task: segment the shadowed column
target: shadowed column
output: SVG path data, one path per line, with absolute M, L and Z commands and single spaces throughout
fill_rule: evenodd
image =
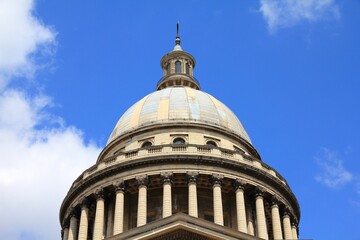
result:
M 215 174 L 212 176 L 213 192 L 213 198 L 214 218 L 214 223 L 224 226 L 223 212 L 222 199 L 221 186 L 221 182 L 223 178 L 223 176 L 221 175 Z
M 236 179 L 234 185 L 236 193 L 236 201 L 237 221 L 237 227 L 238 231 L 246 233 L 248 232 L 247 229 L 246 212 L 244 196 L 244 192 L 245 182 L 241 181 L 240 179 Z
M 138 185 L 138 203 L 137 222 L 137 227 L 144 225 L 147 223 L 147 186 L 148 180 L 147 175 L 137 176 L 136 178 Z
M 114 235 L 119 234 L 123 232 L 124 208 L 124 197 L 125 185 L 123 180 L 122 180 L 115 184 L 116 197 L 115 202 L 114 224 L 113 233 Z
M 197 191 L 197 185 L 196 180 L 197 182 L 198 173 L 196 172 L 189 172 L 187 173 L 188 183 L 188 207 L 189 215 L 194 217 L 198 217 L 198 210 Z
M 256 214 L 257 226 L 258 237 L 265 239 L 268 239 L 267 227 L 266 222 L 264 207 L 263 196 L 263 192 L 259 189 L 257 189 L 255 197 L 256 210 Z
M 88 203 L 87 199 L 84 199 L 81 204 L 81 213 L 80 218 L 79 231 L 78 240 L 87 240 L 88 230 L 88 213 L 89 215 Z
M 172 178 L 172 174 L 171 172 L 169 173 L 165 173 L 161 174 L 161 175 L 163 182 L 163 208 L 162 217 L 164 218 L 172 215 L 172 205 L 171 188 Z
M 97 190 L 96 196 L 97 200 L 96 201 L 96 208 L 94 225 L 93 240 L 100 240 L 103 238 L 104 224 L 104 213 L 105 207 L 104 194 L 103 190 L 99 190 L 98 192 Z

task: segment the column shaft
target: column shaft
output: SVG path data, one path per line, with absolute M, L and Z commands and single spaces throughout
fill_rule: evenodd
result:
M 223 214 L 222 197 L 221 192 L 221 188 L 220 184 L 215 184 L 213 187 L 213 198 L 214 216 L 214 223 L 224 226 Z
M 140 187 L 139 185 L 138 203 L 137 222 L 137 227 L 141 226 L 146 224 L 147 220 L 147 188 L 145 185 L 141 185 Z
M 94 224 L 93 240 L 101 240 L 103 236 L 104 228 L 104 213 L 105 203 L 103 198 L 102 197 L 98 197 L 96 205 L 95 219 Z
M 258 237 L 265 239 L 268 239 L 268 237 L 266 221 L 264 208 L 263 197 L 260 195 L 259 194 L 256 198 L 256 211 L 257 227 Z
M 274 240 L 278 240 L 283 239 L 281 225 L 280 215 L 279 212 L 279 208 L 277 204 L 273 204 L 271 208 L 272 224 L 273 234 Z
M 283 218 L 283 222 L 284 234 L 285 239 L 291 239 L 293 238 L 292 233 L 290 220 L 290 216 L 288 214 L 284 214 Z
M 81 214 L 80 218 L 79 231 L 78 240 L 87 240 L 88 230 L 88 214 L 89 210 L 88 210 L 87 206 L 83 206 L 81 209 Z
M 167 217 L 172 215 L 172 206 L 171 189 L 171 183 L 169 182 L 165 182 L 163 186 L 163 218 Z
M 74 216 L 72 216 L 70 220 L 70 227 L 68 236 L 68 240 L 75 240 L 77 239 L 78 223 L 78 219 Z
M 240 188 L 236 190 L 236 203 L 237 215 L 237 219 L 238 231 L 246 233 L 248 233 L 247 229 L 246 212 L 244 197 L 244 190 Z
M 292 238 L 295 240 L 299 239 L 298 238 L 297 229 L 296 225 L 292 225 Z
M 68 240 L 69 232 L 69 228 L 67 227 L 65 228 L 64 229 L 63 236 L 63 240 Z
M 196 182 L 189 182 L 188 186 L 189 190 L 188 188 L 189 193 L 188 197 L 189 215 L 194 217 L 198 217 L 198 211 L 197 194 L 197 187 Z
M 114 225 L 114 229 L 113 231 L 114 235 L 119 234 L 123 232 L 124 213 L 124 192 L 122 191 L 117 191 L 116 194 L 115 206 Z

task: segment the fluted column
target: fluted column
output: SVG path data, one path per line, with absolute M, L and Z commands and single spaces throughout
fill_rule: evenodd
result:
M 62 240 L 68 240 L 69 233 L 69 229 L 68 222 L 63 228 L 62 236 Z
M 198 211 L 197 192 L 197 185 L 196 180 L 197 182 L 198 173 L 196 172 L 189 172 L 187 173 L 188 183 L 188 207 L 189 215 L 194 217 L 198 217 Z
M 266 220 L 264 208 L 263 196 L 263 192 L 259 189 L 258 188 L 255 196 L 256 202 L 255 201 L 256 207 L 256 211 L 257 229 L 258 237 L 265 239 L 268 239 L 268 235 L 267 230 Z
M 68 237 L 68 240 L 75 240 L 77 239 L 78 225 L 78 220 L 75 215 L 76 214 L 72 214 L 70 220 L 70 225 Z
M 274 240 L 278 240 L 283 239 L 282 231 L 281 227 L 281 223 L 279 209 L 278 200 L 275 198 L 273 198 L 271 204 L 271 212 L 272 222 L 273 236 Z
M 89 215 L 88 201 L 85 199 L 84 199 L 81 204 L 81 213 L 80 218 L 79 231 L 78 240 L 87 240 L 88 230 L 88 213 Z
M 244 196 L 244 192 L 245 182 L 241 181 L 240 179 L 236 179 L 234 184 L 236 193 L 236 201 L 237 221 L 237 227 L 238 231 L 246 233 L 248 233 L 247 229 L 246 212 L 245 201 Z
M 223 178 L 223 176 L 218 174 L 214 174 L 212 177 L 213 191 L 213 198 L 214 218 L 214 223 L 224 226 L 223 212 L 222 199 L 221 186 L 221 182 Z
M 249 234 L 253 236 L 255 235 L 254 226 L 254 219 L 252 207 L 251 209 L 247 211 L 247 220 L 248 220 L 247 224 L 248 228 L 247 226 L 248 234 Z M 250 203 L 249 205 L 251 205 Z
M 292 225 L 292 237 L 294 240 L 298 239 L 297 226 L 294 222 Z
M 116 195 L 115 200 L 115 206 L 114 221 L 113 235 L 119 234 L 123 232 L 124 218 L 124 197 L 125 185 L 123 180 L 122 180 L 115 184 Z
M 171 190 L 172 176 L 172 172 L 162 173 L 161 175 L 163 182 L 163 206 L 162 217 L 164 218 L 172 215 L 172 203 Z
M 104 193 L 102 190 L 98 190 L 96 194 L 97 199 L 96 202 L 96 208 L 94 225 L 93 240 L 101 240 L 103 236 L 104 228 L 104 212 L 105 208 Z
M 137 227 L 144 225 L 147 223 L 147 187 L 148 179 L 146 175 L 141 175 L 143 176 L 139 176 L 136 178 L 138 185 L 138 203 L 137 222 Z
M 284 237 L 286 239 L 291 239 L 293 238 L 292 234 L 290 218 L 290 214 L 286 211 L 285 210 L 283 217 L 283 221 Z

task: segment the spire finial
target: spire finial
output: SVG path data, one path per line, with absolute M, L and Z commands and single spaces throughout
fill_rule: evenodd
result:
M 177 27 L 176 38 L 175 42 L 176 44 L 175 48 L 177 46 L 180 46 L 180 42 L 179 29 L 179 22 L 177 22 Z
M 177 23 L 177 32 L 176 37 L 179 37 L 179 20 Z

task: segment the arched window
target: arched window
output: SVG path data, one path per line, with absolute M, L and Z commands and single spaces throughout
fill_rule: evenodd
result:
M 171 66 L 169 62 L 166 67 L 167 71 L 166 69 L 167 73 L 168 76 L 171 72 Z
M 181 62 L 180 61 L 176 61 L 175 64 L 175 73 L 181 73 Z
M 149 141 L 147 141 L 142 144 L 142 148 L 146 148 L 152 146 L 152 143 Z
M 185 140 L 182 138 L 176 138 L 173 140 L 173 144 L 180 145 L 181 144 L 185 144 Z
M 190 64 L 188 63 L 186 63 L 186 74 L 190 74 Z
M 215 142 L 210 140 L 211 141 L 207 141 L 206 144 L 207 146 L 216 147 L 217 145 Z

